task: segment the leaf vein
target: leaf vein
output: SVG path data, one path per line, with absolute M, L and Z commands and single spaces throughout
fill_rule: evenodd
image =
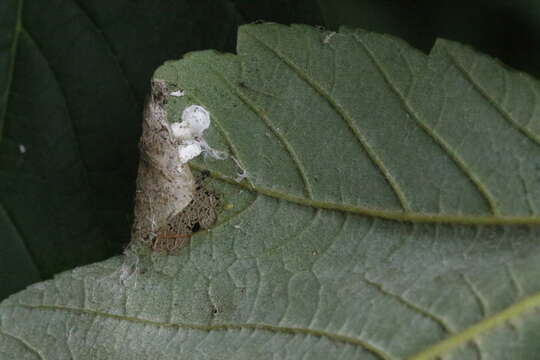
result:
M 2 101 L 0 104 L 0 142 L 3 136 L 3 131 L 5 123 L 6 114 L 7 114 L 8 101 L 13 81 L 13 77 L 15 70 L 15 62 L 18 49 L 19 37 L 22 30 L 22 22 L 23 0 L 18 0 L 17 5 L 18 5 L 17 12 L 17 17 L 13 39 L 11 46 L 9 63 L 8 68 L 7 83 L 6 88 L 2 97 Z
M 212 111 L 211 116 L 215 123 L 216 127 L 223 137 L 231 153 L 243 169 L 245 166 L 243 162 L 239 156 L 239 152 L 238 150 L 232 141 L 230 136 L 222 125 L 218 117 L 216 117 Z M 212 109 L 206 105 L 199 98 L 192 94 L 186 94 L 187 97 L 193 99 L 197 103 L 207 109 Z M 250 188 L 255 188 L 255 186 L 250 178 L 246 178 L 246 179 L 250 185 Z M 238 184 L 235 180 L 233 184 Z
M 457 333 L 410 357 L 409 360 L 428 360 L 440 357 L 461 346 L 473 340 L 478 336 L 487 332 L 513 319 L 537 308 L 540 307 L 540 291 L 513 304 L 505 309 L 482 320 L 458 333 Z
M 504 265 L 506 269 L 511 283 L 517 295 L 523 294 L 524 292 L 522 288 L 520 283 L 515 275 L 515 273 L 511 264 L 508 263 Z
M 255 206 L 255 204 L 259 199 L 261 195 L 258 193 L 256 193 L 254 199 L 246 206 L 240 210 L 233 214 L 225 220 L 223 221 L 219 221 L 207 229 L 200 230 L 197 234 L 193 234 L 196 235 L 206 233 L 213 230 L 217 229 L 227 224 L 231 223 L 232 220 L 237 220 L 242 218 L 245 214 L 247 212 L 253 207 Z
M 411 210 L 405 196 L 398 183 L 384 163 L 373 148 L 355 125 L 351 117 L 346 111 L 333 97 L 311 78 L 299 67 L 280 52 L 267 44 L 252 34 L 246 33 L 267 49 L 286 65 L 313 89 L 322 98 L 327 101 L 330 106 L 347 125 L 349 129 L 365 151 L 371 161 L 383 176 L 387 183 L 391 188 L 404 211 L 409 213 Z
M 277 128 L 263 111 L 246 96 L 242 92 L 220 73 L 214 69 L 208 64 L 206 64 L 222 81 L 255 115 L 261 119 L 266 126 L 274 135 L 282 145 L 295 165 L 304 185 L 304 191 L 306 196 L 311 199 L 313 198 L 313 193 L 312 186 L 307 176 L 306 171 L 296 152 L 289 141 L 285 137 Z
M 1 202 L 0 205 L 0 213 L 3 213 L 12 225 L 18 237 L 20 238 L 24 248 L 30 259 L 35 270 L 39 277 L 39 279 L 42 279 L 41 276 L 37 262 L 35 256 L 31 250 L 27 240 L 25 236 L 23 236 L 21 232 L 15 223 L 7 210 Z
M 204 325 L 202 324 L 180 323 L 167 323 L 135 317 L 113 314 L 95 310 L 83 309 L 58 305 L 31 305 L 21 303 L 12 306 L 25 308 L 30 310 L 53 311 L 68 312 L 78 314 L 84 314 L 121 321 L 125 321 L 137 324 L 147 325 L 164 328 L 194 330 L 207 332 L 218 331 L 243 330 L 244 329 L 264 331 L 280 334 L 284 334 L 310 336 L 314 336 L 327 339 L 334 342 L 358 347 L 362 348 L 383 360 L 391 360 L 393 358 L 382 350 L 367 342 L 353 337 L 319 330 L 296 327 L 290 327 L 278 326 L 261 323 L 228 323 Z
M 80 145 L 80 139 L 79 130 L 72 115 L 71 114 L 70 109 L 66 95 L 54 70 L 48 59 L 42 49 L 33 36 L 29 33 L 27 29 L 22 28 L 22 33 L 28 38 L 30 42 L 42 56 L 46 63 L 56 84 L 58 89 L 61 94 L 64 101 L 64 107 L 66 115 L 69 118 L 72 132 L 75 138 L 75 142 L 78 156 L 81 161 L 84 170 L 86 174 L 85 178 L 88 179 L 89 177 L 88 175 L 90 171 L 88 166 L 85 162 L 83 155 L 82 149 Z
M 374 281 L 369 280 L 364 275 L 363 279 L 367 284 L 377 289 L 381 293 L 386 296 L 390 297 L 396 300 L 400 303 L 419 314 L 431 320 L 437 324 L 443 331 L 449 334 L 453 333 L 451 328 L 445 321 L 445 320 L 430 312 L 425 310 L 411 302 L 407 301 L 404 297 L 393 293 L 387 290 L 380 284 Z
M 205 168 L 192 162 L 190 166 L 197 170 L 206 170 L 210 172 L 210 176 L 215 179 L 221 181 L 238 186 L 247 190 L 265 195 L 274 198 L 285 200 L 299 205 L 338 211 L 355 214 L 397 221 L 425 223 L 469 224 L 480 225 L 536 225 L 540 224 L 540 217 L 520 216 L 508 216 L 500 215 L 496 216 L 474 215 L 444 215 L 428 213 L 405 213 L 398 211 L 388 211 L 377 208 L 361 207 L 316 200 L 312 200 L 267 188 L 258 186 L 252 187 L 237 182 L 232 178 L 217 171 Z
M 482 317 L 485 317 L 488 313 L 488 306 L 486 301 L 483 297 L 479 290 L 474 283 L 470 280 L 468 276 L 462 273 L 462 277 L 465 283 L 470 290 L 479 306 Z
M 389 88 L 397 97 L 407 113 L 414 119 L 416 124 L 428 135 L 433 139 L 435 143 L 441 147 L 445 151 L 458 167 L 476 187 L 477 189 L 487 202 L 493 214 L 499 214 L 497 203 L 494 197 L 480 180 L 468 167 L 463 159 L 455 152 L 451 148 L 442 137 L 439 136 L 434 130 L 429 128 L 423 121 L 421 121 L 419 116 L 411 107 L 408 101 L 394 83 L 388 74 L 378 61 L 373 53 L 357 35 L 355 34 L 357 41 L 362 47 L 378 71 L 379 71 Z
M 27 349 L 32 353 L 38 356 L 40 360 L 45 360 L 45 358 L 38 349 L 31 345 L 28 341 L 21 337 L 10 333 L 5 331 L 5 330 L 0 329 L 0 334 L 13 339 L 20 343 Z
M 89 11 L 77 0 L 73 0 L 73 1 L 81 11 L 84 14 L 95 29 L 97 34 L 102 38 L 103 42 L 108 50 L 109 54 L 117 68 L 121 76 L 125 82 L 126 86 L 129 91 L 130 96 L 133 103 L 134 107 L 137 107 L 137 100 L 135 92 L 131 84 L 128 79 L 125 71 L 121 64 L 118 56 L 109 40 L 105 35 L 103 31 L 98 27 L 98 23 L 90 15 Z
M 445 46 L 444 49 L 448 56 L 451 62 L 462 75 L 473 87 L 506 121 L 514 128 L 523 134 L 525 137 L 534 142 L 538 145 L 540 145 L 540 137 L 536 135 L 530 130 L 525 126 L 523 126 L 513 119 L 513 117 L 505 110 L 489 95 L 488 91 L 477 82 L 473 77 L 454 56 Z

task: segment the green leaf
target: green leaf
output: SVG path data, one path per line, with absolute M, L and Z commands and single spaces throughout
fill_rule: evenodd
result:
M 7 358 L 148 359 L 278 358 L 341 359 L 532 359 L 539 353 L 540 319 L 540 117 L 537 108 L 539 82 L 455 42 L 438 40 L 428 57 L 391 37 L 347 29 L 334 34 L 305 26 L 246 25 L 239 30 L 238 55 L 198 52 L 159 68 L 154 77 L 186 91 L 183 97 L 168 97 L 168 116 L 175 122 L 186 105 L 200 104 L 211 112 L 212 125 L 205 138 L 212 147 L 230 153 L 228 160 L 199 159 L 191 167 L 209 171 L 214 189 L 222 194 L 225 205 L 216 226 L 196 234 L 178 256 L 167 256 L 144 251 L 73 270 L 14 295 L 0 305 L 0 353 Z
M 186 51 L 211 47 L 225 50 L 232 47 L 237 21 L 236 11 L 225 1 L 206 0 L 195 3 L 187 1 L 164 2 L 146 1 L 37 1 L 7 0 L 0 2 L 0 234 L 2 241 L 0 256 L 0 299 L 34 282 L 75 266 L 105 259 L 119 252 L 122 246 L 128 242 L 137 159 L 137 141 L 140 131 L 142 109 L 152 71 L 166 59 L 178 57 Z M 213 21 L 219 13 L 220 22 Z
M 474 6 L 467 0 L 456 0 L 444 3 L 424 1 L 413 3 L 405 1 L 353 0 L 319 0 L 326 26 L 333 29 L 344 25 L 354 28 L 358 27 L 371 31 L 393 35 L 405 40 L 413 46 L 426 52 L 430 50 L 436 38 L 441 37 L 472 45 L 477 49 L 501 60 L 512 67 L 525 71 L 538 77 L 540 73 L 540 49 L 537 45 L 540 41 L 540 3 L 535 0 L 476 0 Z

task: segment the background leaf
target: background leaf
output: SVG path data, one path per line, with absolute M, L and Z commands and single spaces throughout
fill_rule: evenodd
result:
M 149 89 L 150 76 L 156 67 L 168 59 L 181 57 L 187 51 L 206 48 L 233 50 L 237 24 L 241 21 L 234 4 L 227 1 L 64 1 L 7 0 L 0 3 L 0 140 L 0 223 L 2 246 L 0 257 L 0 299 L 29 284 L 75 266 L 107 258 L 119 252 L 129 239 L 134 185 L 138 155 L 136 145 L 139 137 L 143 103 Z M 310 23 L 302 14 L 303 6 L 297 5 L 289 20 Z M 252 21 L 263 14 L 257 13 L 253 19 L 248 8 L 243 15 L 243 21 Z
M 168 98 L 169 114 L 174 121 L 185 106 L 194 103 L 205 106 L 213 116 L 207 139 L 211 145 L 234 156 L 236 161 L 199 160 L 193 167 L 210 171 L 213 187 L 222 194 L 226 206 L 217 225 L 196 235 L 178 257 L 140 252 L 138 257 L 116 258 L 59 275 L 54 280 L 37 284 L 3 302 L 0 313 L 0 349 L 15 357 L 112 359 L 173 358 L 207 359 L 211 358 L 410 359 L 532 359 L 540 350 L 537 340 L 540 333 L 540 266 L 538 169 L 540 118 L 536 110 L 538 81 L 524 74 L 506 70 L 499 63 L 460 44 L 441 39 L 427 57 L 397 39 L 361 31 L 323 32 L 306 26 L 252 25 L 240 29 L 237 57 L 205 50 L 160 67 L 154 76 L 184 89 L 187 96 Z M 249 179 L 238 183 L 234 177 L 244 169 Z

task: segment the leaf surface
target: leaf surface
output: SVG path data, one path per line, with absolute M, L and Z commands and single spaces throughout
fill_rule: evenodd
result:
M 237 13 L 223 1 L 203 1 L 193 5 L 187 1 L 164 2 L 144 1 L 39 1 L 7 0 L 0 3 L 0 229 L 3 249 L 0 253 L 0 299 L 30 284 L 60 271 L 107 258 L 119 252 L 122 245 L 128 242 L 137 159 L 137 140 L 140 130 L 142 107 L 152 72 L 166 59 L 179 56 L 186 51 L 211 47 L 219 49 L 230 49 L 236 29 Z M 212 20 L 219 15 L 221 20 L 218 24 Z M 203 26 L 206 32 L 198 31 Z
M 197 233 L 177 257 L 144 252 L 72 270 L 9 298 L 0 305 L 0 350 L 5 358 L 155 359 L 268 359 L 272 358 L 347 359 L 532 359 L 540 352 L 540 241 L 540 115 L 537 109 L 539 83 L 459 44 L 439 39 L 429 55 L 421 54 L 395 38 L 345 29 L 333 35 L 307 26 L 247 25 L 239 30 L 238 55 L 201 51 L 161 66 L 153 76 L 185 91 L 185 96 L 168 98 L 168 116 L 175 122 L 188 104 L 200 104 L 211 112 L 212 125 L 206 139 L 213 148 L 229 153 L 228 160 L 198 159 L 191 167 L 210 172 L 213 187 L 223 195 L 224 209 L 214 228 Z

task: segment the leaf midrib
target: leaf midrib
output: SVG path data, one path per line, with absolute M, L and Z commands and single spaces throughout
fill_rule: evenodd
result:
M 283 200 L 300 205 L 323 209 L 340 211 L 348 213 L 398 221 L 424 223 L 458 224 L 461 225 L 540 225 L 540 217 L 517 216 L 457 215 L 446 215 L 427 213 L 421 213 L 401 212 L 374 208 L 350 205 L 304 198 L 258 185 L 250 185 L 243 182 L 238 182 L 234 179 L 217 171 L 209 169 L 197 164 L 191 162 L 190 165 L 193 169 L 200 171 L 204 170 L 209 172 L 211 178 L 234 185 L 253 192 L 258 193 L 277 199 Z
M 487 215 L 461 214 L 454 215 L 446 214 L 413 212 L 408 205 L 406 198 L 398 183 L 380 160 L 377 154 L 373 152 L 367 140 L 357 130 L 351 122 L 350 117 L 340 105 L 318 84 L 314 82 L 291 61 L 272 47 L 248 31 L 244 31 L 244 33 L 270 51 L 294 71 L 328 102 L 347 123 L 374 163 L 384 176 L 402 206 L 403 210 L 387 210 L 379 208 L 341 204 L 325 201 L 319 201 L 313 198 L 312 191 L 308 191 L 310 196 L 297 196 L 262 186 L 256 186 L 248 179 L 250 183 L 248 186 L 216 171 L 210 171 L 213 177 L 271 197 L 289 201 L 298 204 L 318 208 L 341 211 L 392 220 L 423 223 L 465 224 L 472 225 L 540 225 L 540 217 L 503 215 L 498 210 L 497 202 L 493 196 L 483 184 L 465 165 L 463 161 L 440 137 L 433 133 L 418 119 L 418 115 L 412 110 L 403 95 L 394 85 L 386 72 L 380 66 L 370 51 L 361 40 L 357 39 L 384 78 L 389 87 L 399 99 L 401 103 L 416 120 L 417 125 L 427 132 L 464 173 L 486 201 L 492 213 Z M 201 169 L 201 166 L 193 165 L 197 169 Z M 306 179 L 305 175 L 302 171 L 304 183 Z M 232 141 L 228 139 L 228 143 L 232 146 Z M 235 151 L 235 157 L 238 157 Z
M 408 358 L 410 360 L 428 360 L 436 358 L 438 356 L 442 356 L 448 353 L 452 350 L 467 343 L 475 338 L 479 335 L 484 333 L 516 317 L 540 307 L 540 291 L 517 302 L 503 310 L 478 322 L 474 325 L 441 341 L 434 345 Z

